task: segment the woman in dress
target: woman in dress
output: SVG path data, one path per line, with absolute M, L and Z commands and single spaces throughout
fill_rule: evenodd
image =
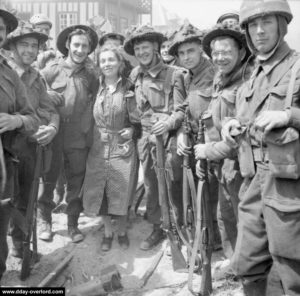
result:
M 134 176 L 136 176 L 137 164 L 137 156 L 135 138 L 140 125 L 134 92 L 134 86 L 124 75 L 125 66 L 123 57 L 118 48 L 114 47 L 106 47 L 100 50 L 99 57 L 101 74 L 100 77 L 100 85 L 93 111 L 95 122 L 93 138 L 93 144 L 90 150 L 87 163 L 85 179 L 83 189 L 83 201 L 84 209 L 87 214 L 99 214 L 103 216 L 105 231 L 101 246 L 102 251 L 110 251 L 113 239 L 113 233 L 111 221 L 113 215 L 117 221 L 118 229 L 118 241 L 120 246 L 124 249 L 128 248 L 129 244 L 129 240 L 126 232 L 128 207 L 131 200 L 131 196 L 135 190 L 134 185 Z

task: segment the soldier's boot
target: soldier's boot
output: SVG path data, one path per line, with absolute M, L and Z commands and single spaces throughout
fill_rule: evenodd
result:
M 46 211 L 39 208 L 38 211 L 38 217 L 41 222 L 40 224 L 39 235 L 38 234 L 39 239 L 49 242 L 52 240 L 52 220 L 51 213 L 50 211 Z
M 79 215 L 68 215 L 68 233 L 73 243 L 77 243 L 82 241 L 84 238 L 83 234 L 81 232 L 78 228 L 78 223 Z
M 153 230 L 149 237 L 148 237 L 141 243 L 140 248 L 142 250 L 146 250 L 144 251 L 150 250 L 157 245 L 162 241 L 165 239 L 165 235 L 163 231 L 160 226 L 161 225 L 155 224 L 153 226 Z
M 267 280 L 258 280 L 260 281 L 256 281 L 248 283 L 243 283 L 243 288 L 245 295 L 246 296 L 265 296 L 266 294 L 267 284 Z

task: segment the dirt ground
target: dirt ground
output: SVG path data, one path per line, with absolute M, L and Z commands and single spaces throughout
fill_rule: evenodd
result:
M 65 270 L 61 273 L 51 285 L 54 287 L 66 287 L 67 292 L 70 288 L 80 284 L 99 279 L 100 271 L 105 267 L 115 264 L 121 275 L 123 290 L 109 294 L 111 295 L 134 296 L 165 296 L 172 295 L 185 296 L 192 295 L 187 288 L 187 273 L 177 273 L 173 271 L 171 257 L 165 252 L 157 268 L 145 286 L 141 288 L 141 279 L 153 260 L 156 254 L 165 247 L 166 242 L 158 246 L 153 250 L 147 252 L 139 250 L 139 244 L 151 231 L 151 226 L 139 215 L 131 213 L 128 228 L 128 233 L 130 241 L 130 248 L 124 251 L 120 249 L 115 234 L 115 237 L 112 248 L 109 252 L 103 253 L 100 248 L 100 245 L 103 234 L 103 225 L 100 217 L 96 217 L 92 218 L 81 215 L 79 222 L 79 227 L 85 235 L 85 240 L 77 245 L 73 244 L 67 235 L 66 224 L 66 216 L 63 214 L 53 214 L 53 241 L 49 243 L 38 240 L 38 248 L 39 252 L 42 256 L 39 262 L 35 264 L 31 272 L 31 276 L 24 282 L 19 279 L 21 260 L 9 256 L 7 264 L 7 271 L 4 276 L 2 282 L 2 286 L 28 286 L 33 287 L 38 285 L 46 275 L 52 271 L 71 251 L 75 253 L 72 260 Z M 222 279 L 224 280 L 213 281 L 213 295 L 226 296 L 231 296 L 243 295 L 239 283 L 229 279 Z M 214 252 L 212 260 L 212 271 L 213 275 L 217 273 L 218 268 L 224 259 L 222 252 Z M 195 289 L 200 286 L 201 276 L 194 274 L 194 281 Z

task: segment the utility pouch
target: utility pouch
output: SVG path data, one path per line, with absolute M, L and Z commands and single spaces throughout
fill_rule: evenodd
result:
M 280 128 L 272 130 L 265 135 L 265 142 L 267 143 L 267 147 L 269 159 L 269 168 L 272 176 L 277 178 L 298 179 L 300 176 L 300 152 L 299 131 L 292 127 L 286 128 Z

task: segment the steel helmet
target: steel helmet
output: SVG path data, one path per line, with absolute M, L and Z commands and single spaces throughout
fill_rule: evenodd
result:
M 29 22 L 34 25 L 44 24 L 45 23 L 49 25 L 51 30 L 52 26 L 52 23 L 48 17 L 46 15 L 42 14 L 36 14 L 34 15 L 30 18 Z
M 251 19 L 264 15 L 273 14 L 281 15 L 286 18 L 288 24 L 292 20 L 293 16 L 291 12 L 290 7 L 287 0 L 243 0 L 240 10 L 240 24 L 243 29 L 246 25 Z

